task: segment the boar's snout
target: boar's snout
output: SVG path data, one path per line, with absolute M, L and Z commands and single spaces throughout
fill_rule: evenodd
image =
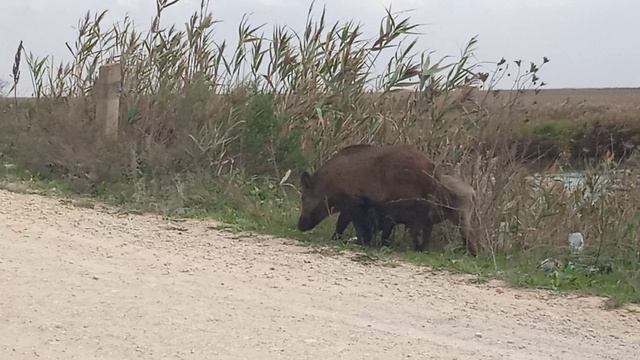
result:
M 299 231 L 307 231 L 311 230 L 314 226 L 314 225 L 309 216 L 301 216 L 298 221 L 298 222 L 297 226 Z

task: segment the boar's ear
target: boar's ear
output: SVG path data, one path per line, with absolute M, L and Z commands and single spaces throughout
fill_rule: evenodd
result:
M 304 171 L 301 175 L 301 179 L 300 177 L 302 187 L 305 189 L 309 189 L 312 187 L 312 183 L 311 176 L 307 171 Z

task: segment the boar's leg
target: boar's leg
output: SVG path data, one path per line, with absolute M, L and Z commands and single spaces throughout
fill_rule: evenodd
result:
M 462 216 L 462 226 L 461 231 L 463 242 L 468 252 L 472 256 L 477 256 L 477 245 L 476 240 L 473 233 L 470 217 L 468 216 Z
M 427 247 L 430 241 L 433 225 L 432 221 L 428 221 L 421 224 L 410 224 L 410 232 L 413 239 L 414 245 L 414 250 L 419 252 L 423 252 Z
M 349 211 L 359 241 L 364 245 L 370 245 L 372 239 L 378 231 L 378 210 L 369 198 L 363 196 L 356 199 L 355 204 Z
M 344 232 L 349 224 L 352 220 L 350 215 L 349 215 L 347 211 L 341 211 L 338 216 L 334 233 L 332 237 L 333 240 L 337 240 L 341 238 Z
M 392 220 L 387 216 L 382 216 L 380 220 L 382 234 L 381 235 L 381 241 L 383 246 L 387 246 L 391 244 L 389 240 L 395 225 L 394 221 Z
M 360 243 L 364 245 L 370 245 L 372 237 L 374 234 L 374 227 L 369 216 L 368 211 L 363 211 L 363 209 L 357 209 L 352 212 L 352 219 L 354 227 L 355 228 L 357 237 Z
M 415 251 L 422 251 L 423 243 L 423 230 L 421 227 L 417 227 L 411 226 L 410 229 L 410 233 L 412 237 L 413 242 Z
M 471 216 L 470 212 L 464 209 L 459 210 L 454 212 L 450 219 L 456 226 L 460 228 L 460 231 L 463 242 L 463 245 L 471 256 L 477 256 L 477 245 L 473 229 L 471 222 Z
M 422 225 L 422 232 L 423 236 L 422 241 L 422 247 L 420 251 L 422 251 L 426 250 L 430 242 L 432 233 L 433 226 L 433 222 L 431 221 L 425 221 L 427 222 Z

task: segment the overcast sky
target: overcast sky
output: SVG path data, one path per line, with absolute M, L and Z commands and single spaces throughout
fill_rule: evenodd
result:
M 480 61 L 497 61 L 503 56 L 509 59 L 538 60 L 545 56 L 551 59 L 541 75 L 551 88 L 580 87 L 640 87 L 640 46 L 638 18 L 640 11 L 640 0 L 349 0 L 316 0 L 316 9 L 326 4 L 328 17 L 331 21 L 353 19 L 365 25 L 368 37 L 374 35 L 385 8 L 390 3 L 393 11 L 414 9 L 410 14 L 414 23 L 426 24 L 420 29 L 425 33 L 420 43 L 422 49 L 434 50 L 440 55 L 457 55 L 472 35 L 479 35 L 477 56 Z M 87 11 L 109 10 L 108 23 L 119 20 L 127 13 L 134 19 L 138 28 L 147 28 L 155 11 L 155 0 L 0 0 L 0 79 L 9 80 L 14 53 L 19 41 L 23 39 L 26 50 L 42 56 L 52 54 L 59 58 L 68 55 L 63 42 L 73 40 L 76 22 Z M 216 38 L 233 40 L 236 36 L 236 27 L 244 13 L 250 13 L 252 24 L 285 24 L 297 30 L 302 29 L 310 0 L 212 0 L 211 5 L 215 18 L 223 21 L 217 28 Z M 182 0 L 163 14 L 163 24 L 176 23 L 182 25 L 199 6 L 200 0 Z

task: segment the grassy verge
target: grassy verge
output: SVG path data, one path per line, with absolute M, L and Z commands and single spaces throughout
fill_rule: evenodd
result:
M 90 194 L 79 193 L 73 182 L 63 179 L 54 179 L 35 175 L 18 167 L 4 164 L 0 169 L 0 188 L 16 192 L 34 192 L 46 195 L 71 197 L 90 195 L 90 199 L 132 211 L 145 211 L 158 212 L 168 216 L 196 218 L 210 218 L 224 222 L 231 230 L 255 232 L 298 240 L 303 244 L 319 247 L 320 251 L 341 252 L 348 249 L 356 253 L 353 260 L 368 264 L 392 266 L 399 261 L 456 273 L 472 274 L 476 282 L 481 283 L 493 279 L 501 279 L 511 286 L 525 288 L 548 289 L 553 291 L 606 296 L 610 307 L 617 307 L 627 303 L 640 303 L 640 274 L 621 263 L 609 263 L 597 267 L 584 265 L 588 263 L 557 250 L 551 251 L 531 250 L 508 254 L 482 254 L 477 259 L 466 256 L 458 249 L 458 239 L 453 235 L 451 244 L 426 253 L 417 253 L 410 250 L 410 241 L 401 230 L 397 231 L 392 248 L 365 248 L 349 242 L 338 242 L 330 240 L 335 222 L 334 218 L 327 219 L 313 231 L 302 233 L 295 228 L 298 212 L 298 194 L 278 186 L 277 182 L 265 178 L 237 179 L 223 182 L 211 178 L 197 177 L 174 179 L 173 186 L 148 183 L 128 184 L 122 183 L 104 184 Z M 552 259 L 559 263 L 544 271 L 540 264 L 544 259 Z M 92 207 L 92 202 L 85 199 L 74 202 L 77 206 Z M 434 238 L 451 236 L 437 228 L 434 232 Z M 346 239 L 353 235 L 349 228 Z

